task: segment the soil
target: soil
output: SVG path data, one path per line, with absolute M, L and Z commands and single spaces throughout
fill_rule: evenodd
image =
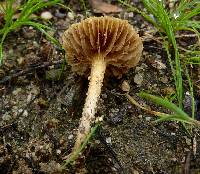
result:
M 122 81 L 127 81 L 130 86 L 130 94 L 143 106 L 150 106 L 154 110 L 162 112 L 170 112 L 154 105 L 149 102 L 138 97 L 137 93 L 143 90 L 156 95 L 168 97 L 174 94 L 175 88 L 170 68 L 168 64 L 165 50 L 161 45 L 161 40 L 153 27 L 140 16 L 123 8 L 123 12 L 108 15 L 126 19 L 135 26 L 144 42 L 144 51 L 140 62 L 136 68 L 132 69 L 120 79 L 113 77 L 106 77 L 99 102 L 98 111 L 96 115 L 104 118 L 95 135 L 85 150 L 73 164 L 62 171 L 63 161 L 71 151 L 74 143 L 88 84 L 87 78 L 79 76 L 72 72 L 70 68 L 64 60 L 64 52 L 53 44 L 43 35 L 32 27 L 25 26 L 9 34 L 4 45 L 4 65 L 0 67 L 0 174 L 28 174 L 71 173 L 82 174 L 87 173 L 96 174 L 100 173 L 111 174 L 121 173 L 126 174 L 200 174 L 200 141 L 199 130 L 195 128 L 191 129 L 187 132 L 183 125 L 176 122 L 167 122 L 155 123 L 156 118 L 133 105 L 128 101 L 121 89 Z M 55 30 L 50 34 L 59 39 L 68 26 L 85 18 L 85 13 L 79 2 L 74 0 L 64 2 L 73 8 L 74 14 L 70 13 L 58 6 L 50 9 L 45 9 L 36 15 L 40 15 L 44 11 L 49 11 L 53 16 L 50 23 Z M 92 13 L 91 6 L 87 4 L 87 16 L 102 15 Z M 194 80 L 198 80 L 199 75 L 194 72 Z M 191 42 L 195 43 L 197 38 L 190 38 Z M 138 6 L 142 6 L 138 1 L 134 1 Z M 183 38 L 180 44 L 186 45 Z M 41 19 L 41 23 L 50 24 Z M 189 90 L 185 84 L 185 91 Z

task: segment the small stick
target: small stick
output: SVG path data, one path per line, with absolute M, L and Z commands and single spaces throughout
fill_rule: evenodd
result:
M 9 81 L 14 78 L 16 78 L 20 76 L 24 75 L 33 71 L 39 69 L 54 65 L 61 64 L 65 61 L 63 60 L 57 60 L 59 61 L 49 62 L 44 62 L 41 64 L 33 67 L 29 67 L 24 70 L 22 70 L 14 74 L 12 74 L 3 78 L 4 79 L 0 80 L 0 84 L 3 84 Z

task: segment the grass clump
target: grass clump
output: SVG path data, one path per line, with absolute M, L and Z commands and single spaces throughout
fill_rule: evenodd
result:
M 141 97 L 159 105 L 171 111 L 172 113 L 173 114 L 169 114 L 161 112 L 154 111 L 146 107 L 141 106 L 134 98 L 127 93 L 126 96 L 132 104 L 142 109 L 151 114 L 160 117 L 154 122 L 167 121 L 172 121 L 170 120 L 176 121 L 180 121 L 183 123 L 191 124 L 196 126 L 200 127 L 200 122 L 192 118 L 185 112 L 177 106 L 171 102 L 166 99 L 153 95 L 144 92 L 140 92 L 139 95 Z
M 183 110 L 183 91 L 184 93 L 183 84 L 183 80 L 182 78 L 184 74 L 187 78 L 190 90 L 190 94 L 192 98 L 192 117 L 194 118 L 195 106 L 193 94 L 193 87 L 187 67 L 188 63 L 196 64 L 200 64 L 199 53 L 197 57 L 196 50 L 193 51 L 193 57 L 187 57 L 185 62 L 180 57 L 181 54 L 177 44 L 176 34 L 177 36 L 178 31 L 185 30 L 191 31 L 195 33 L 199 37 L 200 22 L 194 19 L 194 17 L 200 14 L 200 5 L 199 0 L 190 0 L 192 1 L 181 0 L 176 8 L 169 10 L 168 9 L 165 4 L 165 1 L 161 0 L 142 0 L 142 2 L 147 11 L 141 10 L 131 5 L 125 1 L 117 0 L 131 11 L 138 13 L 143 16 L 146 20 L 152 24 L 158 32 L 162 38 L 164 48 L 165 48 L 172 73 L 176 88 L 176 93 L 178 105 L 179 110 Z M 171 105 L 175 105 L 172 103 L 170 103 L 166 100 L 162 101 L 163 100 L 157 100 L 151 95 L 147 97 L 147 95 L 143 95 L 146 99 L 151 100 L 156 103 L 167 107 L 171 104 Z M 186 118 L 186 116 L 183 111 L 181 115 L 181 113 L 178 114 Z M 176 115 L 169 117 L 172 120 L 176 119 L 175 118 Z M 179 119 L 179 121 L 184 121 L 184 119 Z M 167 120 L 165 117 L 163 120 Z
M 5 23 L 1 29 L 0 30 L 0 37 L 1 35 L 0 42 L 0 65 L 2 64 L 3 58 L 3 45 L 6 38 L 9 33 L 14 31 L 19 28 L 26 25 L 28 26 L 32 26 L 37 29 L 43 33 L 55 44 L 59 46 L 59 42 L 46 32 L 46 30 L 52 30 L 51 28 L 35 21 L 36 18 L 32 15 L 36 12 L 37 12 L 42 9 L 48 7 L 55 5 L 59 5 L 60 1 L 61 0 L 50 0 L 46 1 L 40 0 L 29 0 L 25 2 L 25 3 L 18 7 L 14 8 L 14 4 L 16 2 L 13 0 L 7 0 L 5 6 L 1 5 L 1 8 L 3 12 Z M 20 10 L 19 16 L 15 21 L 14 16 L 18 10 L 19 12 Z
M 186 52 L 185 57 L 184 55 L 186 63 L 187 64 L 199 65 L 200 63 L 200 51 L 188 51 L 190 52 Z
M 160 114 L 160 119 L 156 120 L 159 121 L 170 120 L 179 121 L 192 124 L 193 122 L 194 124 L 194 120 L 186 113 L 180 108 L 178 107 L 174 104 L 166 99 L 164 99 L 160 97 L 153 95 L 142 92 L 139 95 L 143 98 L 144 98 L 164 107 L 167 109 L 168 109 L 174 113 L 172 114 Z

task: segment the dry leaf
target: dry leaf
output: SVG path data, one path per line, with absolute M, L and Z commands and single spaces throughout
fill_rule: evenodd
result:
M 91 0 L 89 1 L 92 7 L 94 13 L 118 13 L 122 11 L 123 10 L 119 7 L 115 5 L 110 4 L 102 1 L 103 0 Z

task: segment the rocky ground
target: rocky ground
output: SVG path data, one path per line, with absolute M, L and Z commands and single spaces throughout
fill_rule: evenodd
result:
M 199 130 L 194 128 L 190 135 L 180 123 L 171 122 L 154 123 L 155 117 L 132 105 L 123 94 L 121 86 L 125 80 L 130 84 L 130 94 L 143 106 L 149 106 L 158 112 L 164 110 L 138 97 L 137 93 L 142 90 L 161 96 L 169 96 L 174 94 L 175 88 L 164 48 L 161 45 L 161 40 L 152 26 L 139 15 L 130 12 L 118 5 L 113 13 L 105 14 L 125 19 L 134 25 L 144 42 L 144 51 L 140 62 L 136 68 L 132 69 L 120 79 L 113 77 L 106 77 L 102 91 L 97 116 L 103 116 L 104 119 L 93 139 L 79 159 L 65 170 L 61 170 L 61 165 L 71 151 L 73 146 L 88 84 L 87 78 L 79 76 L 73 73 L 65 61 L 63 51 L 48 41 L 43 34 L 31 27 L 23 27 L 12 33 L 7 37 L 4 47 L 5 63 L 0 69 L 0 173 L 5 174 L 9 173 L 18 174 L 71 173 L 89 173 L 94 174 L 98 173 L 113 174 L 117 173 L 132 174 L 200 174 L 200 141 Z M 65 1 L 65 5 L 73 6 L 74 14 L 60 7 L 55 7 L 41 11 L 37 16 L 47 11 L 52 15 L 50 23 L 55 30 L 52 35 L 59 39 L 68 26 L 85 18 L 85 12 L 78 1 Z M 100 15 L 92 12 L 91 4 L 87 4 L 87 16 Z M 180 47 L 188 44 L 187 39 L 181 38 Z M 198 80 L 198 69 L 195 69 L 194 78 Z M 190 38 L 194 44 L 197 38 Z M 142 6 L 138 1 L 134 1 L 138 6 Z M 42 23 L 50 24 L 42 19 Z M 197 97 L 199 92 L 195 92 Z

